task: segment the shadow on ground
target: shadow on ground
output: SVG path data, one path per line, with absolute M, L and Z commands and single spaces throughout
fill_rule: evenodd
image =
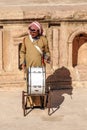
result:
M 59 109 L 61 105 L 64 101 L 65 97 L 64 98 L 64 94 L 67 94 L 71 96 L 72 94 L 72 89 L 73 91 L 72 84 L 72 79 L 70 75 L 70 71 L 65 67 L 62 67 L 56 70 L 55 71 L 55 72 L 46 79 L 46 90 L 49 91 L 47 101 L 48 114 L 51 115 Z

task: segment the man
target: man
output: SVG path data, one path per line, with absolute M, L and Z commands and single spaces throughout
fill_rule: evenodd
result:
M 24 37 L 22 45 L 20 51 L 20 60 L 21 68 L 24 69 L 25 69 L 25 66 L 27 70 L 30 67 L 38 67 L 45 66 L 45 62 L 48 62 L 49 64 L 50 58 L 50 54 L 48 44 L 47 38 L 44 36 L 43 35 L 43 29 L 40 23 L 36 21 L 34 23 L 33 21 L 30 25 L 29 23 L 28 30 L 28 35 Z M 35 97 L 32 97 L 33 102 L 31 104 L 35 105 L 33 104 L 35 101 Z
M 45 61 L 48 62 L 49 62 L 50 56 L 48 44 L 47 38 L 44 36 L 43 35 L 43 30 L 41 24 L 35 21 L 36 22 L 32 22 L 29 26 L 28 29 L 28 33 L 29 35 L 24 38 L 22 46 L 20 52 L 20 64 L 22 65 L 22 69 L 24 69 L 26 65 L 26 68 L 28 68 L 32 66 L 37 67 L 39 67 L 46 64 L 44 63 L 43 58 L 45 58 Z

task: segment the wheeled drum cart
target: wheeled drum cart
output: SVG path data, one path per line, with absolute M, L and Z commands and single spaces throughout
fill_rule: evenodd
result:
M 40 107 L 41 107 L 45 108 L 46 104 L 46 97 L 45 88 L 46 82 L 45 84 L 46 76 L 46 72 L 45 67 L 29 67 L 27 73 L 27 92 L 23 91 L 22 92 L 22 103 L 23 113 L 25 117 L 34 107 L 35 106 L 29 105 L 31 106 L 27 106 L 27 101 L 30 102 L 30 104 L 32 103 L 31 102 L 29 97 L 32 96 L 30 97 L 34 96 L 32 97 L 36 96 L 38 97 L 39 95 L 40 99 Z

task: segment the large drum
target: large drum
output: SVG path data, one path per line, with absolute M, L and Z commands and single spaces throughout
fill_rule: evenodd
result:
M 28 78 L 27 83 L 28 81 L 27 86 L 28 95 L 29 94 L 45 94 L 45 83 L 46 85 L 45 81 L 46 77 L 45 67 L 29 67 L 28 70 Z

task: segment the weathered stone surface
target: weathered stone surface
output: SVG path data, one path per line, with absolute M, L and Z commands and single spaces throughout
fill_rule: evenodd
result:
M 66 5 L 65 3 L 63 6 L 62 2 L 60 6 L 60 4 L 56 4 L 54 3 L 52 4 L 48 2 L 44 5 L 45 4 L 41 4 L 37 3 L 36 5 L 34 4 L 30 5 L 32 4 L 21 4 L 23 5 L 18 4 L 18 6 L 15 6 L 14 2 L 13 5 L 9 5 L 9 3 L 7 7 L 4 3 L 4 6 L 0 6 L 0 18 L 1 20 L 10 19 L 10 20 L 13 19 L 43 19 L 41 20 L 48 19 L 52 19 L 59 20 L 63 19 L 63 20 L 67 19 L 76 20 L 81 19 L 79 20 L 83 19 L 87 19 L 87 4 L 86 6 L 87 2 L 86 4 L 71 5 L 73 4 Z M 81 11 L 80 9 L 81 7 Z
M 40 0 L 24 0 L 26 1 L 22 0 L 14 0 L 16 1 L 8 0 L 0 0 L 0 4 L 3 5 L 10 5 L 8 4 L 12 5 L 16 4 L 14 5 L 18 5 L 23 4 L 21 5 L 27 4 L 25 5 L 29 4 L 33 4 L 31 3 L 36 4 L 74 4 L 72 3 L 77 4 L 81 3 L 79 4 L 83 3 L 87 3 L 87 1 L 85 0 L 78 0 L 80 1 L 76 0 L 65 0 L 67 1 L 63 0 L 62 1 L 60 0 L 53 0 L 55 1 L 51 0 L 42 0 L 44 1 Z
M 23 41 L 23 37 L 28 34 L 27 33 L 28 24 L 32 21 L 34 20 L 38 20 L 42 25 L 44 29 L 44 33 L 47 37 L 48 39 L 51 56 L 51 65 L 47 64 L 46 70 L 47 74 L 47 76 L 46 74 L 48 85 L 51 80 L 51 83 L 55 85 L 56 89 L 58 87 L 68 87 L 74 84 L 74 85 L 78 86 L 78 82 L 82 83 L 83 87 L 85 83 L 86 85 L 87 77 L 87 65 L 87 60 L 85 55 L 87 55 L 87 47 L 85 43 L 87 43 L 87 2 L 84 0 L 84 3 L 82 4 L 81 5 L 82 1 L 61 1 L 63 2 L 55 0 L 56 1 L 49 0 L 40 1 L 35 0 L 31 1 L 29 0 L 25 1 L 23 0 L 13 1 L 13 2 L 9 0 L 8 1 L 4 0 L 5 1 L 0 1 L 0 85 L 15 84 L 19 84 L 23 83 L 23 85 L 27 82 L 23 80 L 23 77 L 24 73 L 22 73 L 19 69 L 19 51 L 20 45 Z M 67 74 L 66 70 L 70 73 Z M 61 69 L 64 67 L 65 69 Z M 77 81 L 77 85 L 76 84 Z

